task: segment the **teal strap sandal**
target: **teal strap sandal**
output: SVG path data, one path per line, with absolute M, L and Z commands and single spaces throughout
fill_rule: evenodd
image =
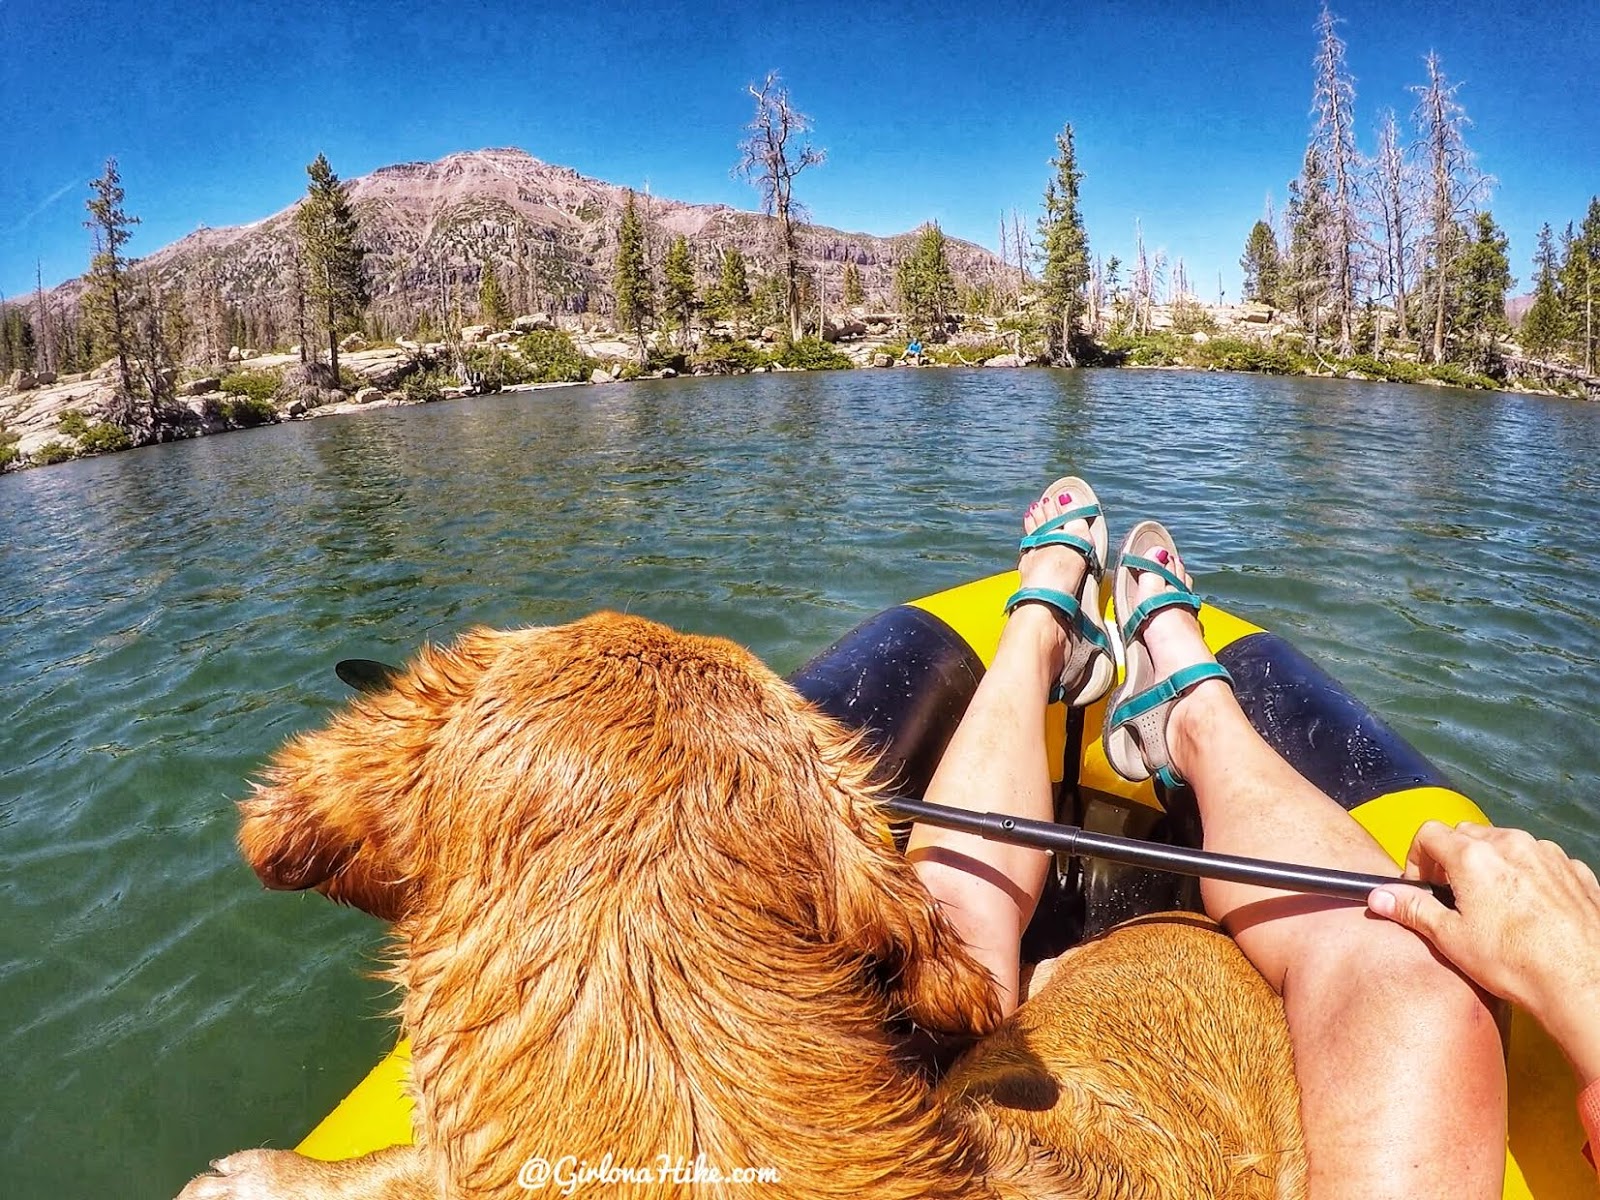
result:
M 1165 734 L 1172 707 L 1181 695 L 1209 679 L 1222 679 L 1232 686 L 1231 675 L 1216 661 L 1199 662 L 1160 679 L 1140 634 L 1154 614 L 1177 606 L 1199 614 L 1202 599 L 1174 572 L 1150 555 L 1158 547 L 1176 553 L 1170 533 L 1157 522 L 1145 521 L 1136 526 L 1125 539 L 1114 581 L 1113 602 L 1126 664 L 1125 680 L 1108 705 L 1102 740 L 1108 762 L 1118 774 L 1133 782 L 1153 777 L 1167 789 L 1175 789 L 1185 782 L 1173 765 Z M 1137 604 L 1133 604 L 1135 574 L 1155 573 L 1172 588 Z
M 1063 618 L 1071 636 L 1063 670 L 1051 689 L 1048 700 L 1080 707 L 1096 701 L 1110 689 L 1115 677 L 1115 648 L 1101 610 L 1100 591 L 1109 545 L 1102 509 L 1092 488 L 1078 476 L 1068 476 L 1055 481 L 1044 495 L 1072 494 L 1075 506 L 1046 522 L 1019 540 L 1019 551 L 1023 554 L 1045 547 L 1063 546 L 1083 555 L 1088 567 L 1077 595 L 1042 587 L 1023 587 L 1007 599 L 1004 609 L 1008 615 L 1021 604 L 1042 602 Z M 1079 519 L 1089 522 L 1088 538 L 1066 532 L 1064 526 Z

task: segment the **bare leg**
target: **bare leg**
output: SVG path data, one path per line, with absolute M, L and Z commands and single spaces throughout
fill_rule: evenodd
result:
M 1050 686 L 1063 667 L 1068 635 L 1053 611 L 1040 604 L 1017 607 L 1003 630 L 994 661 L 985 674 L 925 793 L 928 801 L 976 811 L 997 811 L 1038 820 L 1053 820 L 1052 785 L 1044 738 L 1045 713 Z M 922 880 L 951 917 L 972 953 L 995 979 L 1005 1014 L 1018 1005 L 1020 938 L 1040 897 L 1050 864 L 1049 852 L 984 840 L 975 836 L 924 825 L 915 825 L 906 852 Z M 1044 547 L 1022 556 L 1022 585 L 1048 587 L 1075 594 L 1087 568 L 1082 555 L 1063 547 Z M 1049 495 L 1029 509 L 1023 525 L 1028 532 L 1073 505 Z M 1088 523 L 1072 522 L 1066 530 L 1084 537 Z
M 1360 904 L 1287 895 L 1270 889 L 1208 880 L 1202 885 L 1207 911 L 1226 926 L 1262 975 L 1283 995 L 1300 1083 L 1313 1197 L 1497 1197 L 1501 1194 L 1506 1130 L 1506 1085 L 1501 1045 L 1491 1012 L 1470 985 L 1410 932 L 1368 917 Z M 1199 801 L 1207 849 L 1376 873 L 1398 873 L 1388 856 L 1340 806 L 1299 775 L 1255 732 L 1224 682 L 1208 681 L 1183 697 L 1173 709 L 1167 738 L 1176 768 L 1191 782 Z M 1143 637 L 1161 674 L 1211 658 L 1194 617 L 1185 610 L 1168 608 L 1151 618 Z M 1156 594 L 1168 585 L 1148 573 L 1138 579 L 1137 599 Z M 1180 562 L 1167 564 L 1187 579 Z

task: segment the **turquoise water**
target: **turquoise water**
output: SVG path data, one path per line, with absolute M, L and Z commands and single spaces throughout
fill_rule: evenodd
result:
M 345 695 L 331 671 L 339 657 L 403 658 L 423 639 L 447 639 L 470 624 L 558 623 L 605 605 L 740 639 L 786 671 L 874 610 L 1009 565 L 1020 510 L 1055 474 L 1074 469 L 1097 484 L 1117 536 L 1140 516 L 1172 526 L 1204 590 L 1244 615 L 1289 634 L 1438 762 L 1498 820 L 1533 827 L 1600 865 L 1595 671 L 1600 667 L 1600 408 L 1543 398 L 1329 381 L 1155 372 L 899 371 L 672 381 L 518 394 L 294 424 L 0 477 L 0 627 L 8 653 L 0 685 L 0 1001 L 8 1196 L 169 1196 L 210 1158 L 245 1145 L 292 1145 L 391 1043 L 386 994 L 367 978 L 382 931 L 373 920 L 313 897 L 263 893 L 233 849 L 233 805 L 266 755 L 291 733 L 318 724 Z

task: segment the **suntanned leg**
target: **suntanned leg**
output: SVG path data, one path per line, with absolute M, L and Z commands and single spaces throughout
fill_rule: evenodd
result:
M 1208 913 L 1223 923 L 1255 966 L 1283 996 L 1301 1089 L 1312 1197 L 1497 1197 L 1501 1194 L 1506 1132 L 1506 1084 L 1500 1039 L 1490 1010 L 1470 985 L 1410 932 L 1369 917 L 1361 904 L 1293 896 L 1260 887 L 1207 880 L 1202 889 Z M 1180 699 L 1172 711 L 1167 737 L 1174 764 L 1196 791 L 1207 849 L 1373 873 L 1398 874 L 1392 860 L 1341 807 L 1298 774 L 1255 732 L 1225 682 L 1208 680 Z M 1168 607 L 1149 620 L 1143 637 L 1160 675 L 1211 658 L 1192 613 Z M 1156 594 L 1168 585 L 1148 573 L 1138 578 L 1137 600 Z M 1167 565 L 1188 578 L 1175 556 Z
M 1045 710 L 1051 685 L 1062 669 L 1069 636 L 1053 610 L 1041 604 L 1024 604 L 1011 613 L 992 664 L 984 676 L 924 795 L 930 802 L 977 811 L 996 811 L 1039 820 L 1053 820 L 1053 793 L 1044 735 Z M 975 957 L 993 974 L 1006 1014 L 1018 1006 L 1020 939 L 1040 897 L 1050 864 L 1049 852 L 985 840 L 975 836 L 921 824 L 913 827 L 907 853 L 924 883 L 949 914 Z M 1042 547 L 1021 556 L 1022 586 L 1048 587 L 1075 595 L 1088 567 L 1082 555 L 1064 547 Z M 1027 533 L 1074 505 L 1074 500 L 1051 494 L 1030 508 L 1023 523 Z M 1076 521 L 1064 527 L 1068 532 L 1087 537 L 1088 522 Z

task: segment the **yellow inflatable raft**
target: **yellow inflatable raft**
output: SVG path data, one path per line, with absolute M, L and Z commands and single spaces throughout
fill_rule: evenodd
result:
M 1233 677 L 1241 704 L 1261 734 L 1302 773 L 1343 805 L 1399 863 L 1423 820 L 1486 821 L 1477 805 L 1450 787 L 1438 770 L 1287 641 L 1209 604 L 1201 613 L 1208 644 Z M 908 795 L 919 797 L 998 643 L 1005 599 L 1018 586 L 1015 572 L 997 575 L 887 610 L 863 623 L 790 677 L 796 688 L 838 719 L 870 732 Z M 1507 1027 L 1510 1111 L 1505 1197 L 1553 1200 L 1594 1193 L 1595 1173 L 1581 1155 L 1584 1137 L 1575 1112 L 1576 1083 L 1560 1051 L 1525 1014 L 1514 1012 Z M 1059 764 L 1058 819 L 1098 831 L 1196 845 L 1197 828 L 1183 817 L 1182 797 L 1159 801 L 1150 781 L 1131 785 L 1110 769 L 1100 743 L 1101 704 L 1078 713 L 1051 709 L 1051 756 Z M 1024 940 L 1024 958 L 1039 959 L 1140 913 L 1200 906 L 1195 880 L 1087 860 L 1062 866 Z M 408 1045 L 402 1040 L 299 1145 L 300 1152 L 321 1159 L 345 1159 L 411 1140 Z

